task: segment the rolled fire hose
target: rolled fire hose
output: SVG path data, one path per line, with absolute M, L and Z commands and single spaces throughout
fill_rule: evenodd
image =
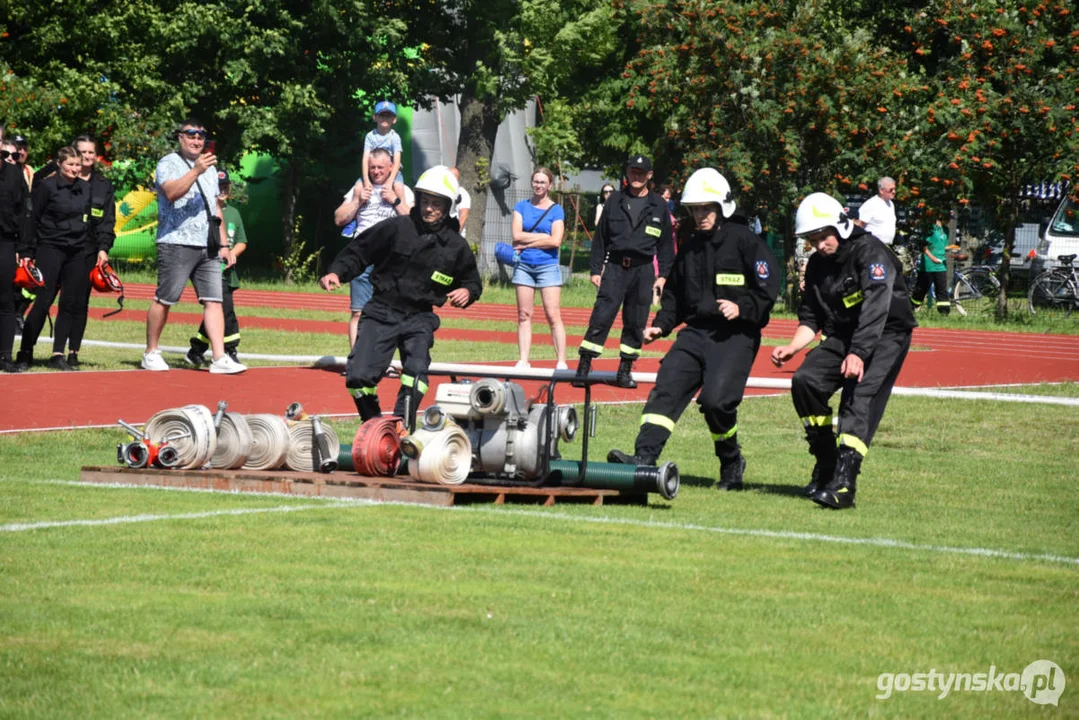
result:
M 285 464 L 290 444 L 290 434 L 288 424 L 282 416 L 270 414 L 253 414 L 245 417 L 252 435 L 251 449 L 243 468 L 257 470 L 269 470 L 281 468 Z
M 231 412 L 226 412 L 223 416 L 217 431 L 217 447 L 211 460 L 211 467 L 222 469 L 238 469 L 246 463 L 250 454 L 253 441 L 252 431 L 245 416 L 239 413 Z
M 213 413 L 204 405 L 188 405 L 181 408 L 168 409 L 158 412 L 148 420 L 145 426 L 145 432 L 151 441 L 159 444 L 166 440 L 176 451 L 176 467 L 183 469 L 195 469 L 204 467 L 209 463 L 215 452 L 217 439 L 213 424 Z
M 367 420 L 357 430 L 350 452 L 352 467 L 358 474 L 370 477 L 391 477 L 397 474 L 401 457 L 401 441 L 400 437 L 401 419 L 396 417 L 379 417 Z
M 433 482 L 446 485 L 458 485 L 465 482 L 471 469 L 472 451 L 468 436 L 456 423 L 447 420 L 441 429 L 436 430 L 425 427 L 419 429 L 401 441 L 402 453 L 408 457 L 408 471 L 411 478 L 424 482 Z
M 290 423 L 288 429 L 289 439 L 285 463 L 289 469 L 299 471 L 319 471 L 319 468 L 315 466 L 313 449 L 314 441 L 314 432 L 312 420 L 308 418 L 301 421 Z M 322 423 L 322 431 L 327 435 L 330 447 L 336 447 L 340 444 L 336 433 L 328 424 Z

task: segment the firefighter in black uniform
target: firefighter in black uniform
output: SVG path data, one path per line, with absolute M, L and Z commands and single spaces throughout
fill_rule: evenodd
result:
M 679 417 L 699 389 L 698 403 L 713 437 L 715 452 L 720 461 L 720 490 L 742 490 L 745 463 L 737 438 L 737 411 L 765 327 L 779 291 L 776 260 L 765 244 L 750 230 L 742 218 L 734 216 L 735 206 L 727 180 L 715 169 L 700 169 L 688 179 L 681 202 L 690 207 L 697 229 L 680 248 L 662 297 L 662 306 L 652 325 L 644 331 L 645 343 L 667 335 L 679 324 L 685 323 L 669 353 L 663 359 L 655 385 L 643 410 L 634 456 L 612 449 L 608 461 L 654 466 Z
M 99 268 L 106 263 L 115 238 L 115 198 L 112 184 L 97 168 L 97 143 L 89 134 L 77 137 L 72 146 L 78 153 L 81 161 L 80 178 L 90 184 L 91 207 L 89 218 L 91 243 L 96 243 L 98 251 L 95 263 Z M 77 316 L 69 337 L 68 346 L 70 350 L 67 360 L 69 366 L 76 369 L 81 365 L 78 355 L 85 330 L 88 313 L 82 313 Z M 25 314 L 36 299 L 36 294 L 24 289 L 18 289 L 16 297 L 17 325 L 21 331 Z M 32 184 L 35 188 L 47 178 L 57 174 L 59 167 L 54 158 L 34 173 Z M 92 287 L 86 283 L 87 308 Z
M 346 385 L 351 391 L 359 414 L 364 421 L 380 415 L 377 385 L 397 348 L 402 360 L 401 385 L 394 411 L 411 429 L 419 401 L 427 390 L 427 372 L 434 333 L 441 323 L 432 308 L 448 301 L 455 307 L 465 308 L 478 299 L 483 288 L 472 250 L 457 231 L 457 224 L 448 213 L 459 192 L 456 179 L 445 166 L 434 166 L 422 174 L 415 187 L 418 202 L 409 215 L 386 219 L 360 234 L 340 252 L 319 284 L 326 290 L 334 290 L 362 273 L 368 265 L 376 266 L 371 276 L 373 294 L 360 319 L 355 343 L 347 360 Z
M 108 261 L 108 256 L 115 239 L 115 200 L 113 185 L 97 168 L 97 148 L 96 141 L 88 135 L 82 135 L 76 139 L 74 146 L 80 157 L 82 167 L 79 176 L 90 184 L 89 242 L 92 246 L 91 252 L 96 249 L 94 264 L 102 268 Z M 78 357 L 87 322 L 88 312 L 84 311 L 75 316 L 69 336 L 67 364 L 76 370 L 81 364 Z M 86 284 L 84 308 L 88 309 L 91 286 Z
M 62 287 L 62 293 L 53 338 L 53 352 L 48 364 L 53 369 L 72 370 L 63 353 L 69 338 L 78 333 L 79 343 L 86 322 L 91 271 L 94 265 L 107 262 L 107 251 L 100 250 L 91 220 L 93 195 L 91 184 L 80 177 L 83 162 L 75 148 L 68 146 L 57 151 L 58 171 L 35 184 L 32 194 L 33 245 L 23 254 L 22 259 L 34 258 L 45 279 L 45 287 L 39 291 L 24 324 L 17 365 L 21 371 L 27 369 L 32 361 L 34 346 L 44 325 L 51 305 Z M 107 242 L 111 246 L 111 234 Z
M 0 372 L 18 372 L 16 365 L 12 361 L 12 350 L 17 326 L 16 303 L 14 280 L 17 264 L 16 257 L 29 243 L 30 194 L 23 175 L 19 167 L 0 157 Z
M 590 373 L 592 360 L 600 355 L 618 310 L 622 308 L 623 325 L 617 383 L 624 387 L 636 387 L 631 374 L 633 362 L 640 357 L 644 331 L 653 296 L 661 292 L 674 259 L 674 248 L 669 211 L 665 200 L 647 187 L 653 173 L 650 159 L 642 155 L 629 157 L 626 167 L 628 184 L 625 189 L 614 193 L 605 205 L 592 244 L 590 262 L 591 281 L 599 289 L 586 334 L 579 348 L 580 358 L 576 375 L 581 381 Z M 658 256 L 658 278 L 653 265 L 653 258 Z
M 790 343 L 772 351 L 772 362 L 779 367 L 811 342 L 820 330 L 825 338 L 806 358 L 792 378 L 792 397 L 796 411 L 803 422 L 811 453 L 817 459 L 805 494 L 822 506 L 843 510 L 854 506 L 857 477 L 911 343 L 912 329 L 917 326 L 910 307 L 907 290 L 896 256 L 877 238 L 858 227 L 847 217 L 840 202 L 824 193 L 812 193 L 800 204 L 796 217 L 796 234 L 807 239 L 816 250 L 806 267 L 804 296 L 798 312 L 799 325 Z M 834 433 L 829 398 L 841 387 L 842 391 L 839 408 L 838 441 Z

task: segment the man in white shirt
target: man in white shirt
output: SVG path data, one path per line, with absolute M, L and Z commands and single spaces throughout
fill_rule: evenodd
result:
M 878 182 L 878 194 L 869 199 L 859 208 L 857 224 L 889 246 L 893 244 L 896 228 L 896 215 L 894 201 L 896 193 L 896 181 L 889 177 L 881 177 Z
M 460 185 L 460 173 L 456 167 L 451 167 L 450 171 L 458 181 L 459 185 L 459 190 L 458 201 L 453 204 L 450 213 L 450 217 L 458 219 L 460 227 L 459 234 L 463 237 L 467 237 L 466 232 L 466 224 L 470 209 L 470 196 L 464 187 Z
M 365 188 L 362 177 L 344 197 L 344 201 L 335 212 L 335 224 L 342 228 L 354 220 L 356 227 L 351 236 L 354 237 L 383 220 L 400 215 L 407 215 L 411 209 L 411 203 L 401 201 L 394 192 L 390 173 L 392 158 L 385 149 L 379 148 L 371 151 L 368 170 L 372 188 Z M 359 319 L 364 306 L 372 294 L 369 266 L 359 277 L 353 279 L 350 284 L 351 300 L 350 304 L 351 314 L 348 331 L 350 348 L 355 345 Z M 406 198 L 410 197 L 410 191 L 405 187 Z

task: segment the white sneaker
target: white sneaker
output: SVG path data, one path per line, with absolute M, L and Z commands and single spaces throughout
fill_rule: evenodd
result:
M 247 366 L 235 361 L 226 354 L 212 361 L 209 365 L 209 372 L 212 374 L 236 374 L 244 372 L 248 369 Z
M 141 363 L 141 368 L 152 371 L 167 371 L 171 368 L 163 358 L 159 349 L 144 352 Z
M 568 366 L 567 363 L 563 362 L 557 362 L 555 368 L 557 370 L 568 370 Z
M 515 363 L 514 369 L 530 369 L 530 363 L 526 361 L 520 360 Z

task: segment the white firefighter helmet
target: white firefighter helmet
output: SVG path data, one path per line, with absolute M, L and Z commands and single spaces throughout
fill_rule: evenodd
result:
M 436 165 L 424 171 L 417 181 L 414 188 L 415 192 L 423 192 L 448 199 L 451 204 L 457 202 L 459 195 L 459 183 L 448 167 L 443 165 Z
M 736 204 L 732 198 L 730 185 L 723 175 L 713 168 L 704 168 L 694 172 L 687 181 L 681 197 L 681 205 L 703 205 L 715 203 L 719 205 L 724 218 L 729 218 L 735 212 Z
M 841 203 L 830 195 L 821 192 L 817 192 L 809 195 L 802 201 L 797 210 L 795 221 L 795 235 L 800 236 L 805 236 L 827 227 L 834 227 L 840 238 L 847 239 L 853 230 L 853 223 L 848 217 Z

